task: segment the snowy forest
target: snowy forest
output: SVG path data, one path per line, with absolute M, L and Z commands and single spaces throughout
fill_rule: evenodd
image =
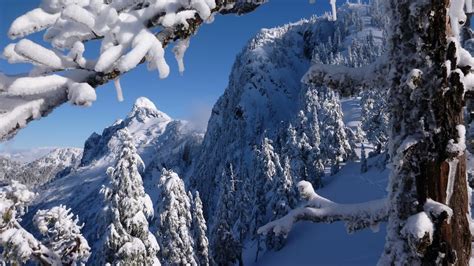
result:
M 272 28 L 262 28 L 235 56 L 227 86 L 213 106 L 205 129 L 195 128 L 193 121 L 172 118 L 146 96 L 135 98 L 126 116 L 84 139 L 80 148 L 31 149 L 23 154 L 0 150 L 0 264 L 8 265 L 474 265 L 473 241 L 474 225 L 471 196 L 474 185 L 474 40 L 474 31 L 471 25 L 472 0 L 331 0 L 323 2 L 330 11 Z M 2 51 L 2 59 L 7 65 L 28 64 L 29 72 L 0 73 L 0 142 L 11 142 L 24 130 L 71 105 L 88 108 L 100 104 L 98 90 L 109 83 L 114 85 L 116 102 L 124 101 L 128 87 L 122 86 L 121 79 L 131 71 L 155 71 L 158 79 L 167 79 L 172 71 L 185 72 L 186 52 L 200 35 L 201 27 L 218 27 L 221 16 L 250 16 L 263 6 L 272 5 L 272 0 L 41 0 L 39 6 L 9 21 L 8 44 Z M 168 54 L 176 61 L 177 69 L 170 67 Z M 40 34 L 44 41 L 37 42 L 34 34 Z M 311 7 L 315 0 L 301 0 Z

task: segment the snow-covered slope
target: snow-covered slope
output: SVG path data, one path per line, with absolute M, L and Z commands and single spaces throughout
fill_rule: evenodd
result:
M 151 173 L 164 167 L 182 173 L 191 162 L 191 157 L 185 154 L 194 153 L 194 149 L 198 146 L 202 138 L 202 134 L 190 130 L 186 121 L 174 120 L 164 113 L 158 110 L 152 102 L 145 98 L 139 98 L 126 118 L 115 123 L 100 134 L 94 133 L 85 143 L 83 157 L 80 166 L 74 169 L 68 174 L 59 179 L 55 180 L 42 188 L 30 214 L 31 215 L 38 209 L 47 208 L 61 204 L 65 205 L 78 215 L 85 224 L 83 231 L 93 249 L 93 254 L 100 243 L 96 242 L 105 230 L 104 218 L 102 210 L 104 206 L 103 198 L 99 192 L 103 184 L 107 182 L 106 169 L 114 165 L 121 148 L 119 140 L 118 131 L 126 126 L 132 136 L 139 154 L 142 158 L 147 168 L 144 173 Z M 152 197 L 153 202 L 157 202 L 157 182 L 151 174 L 142 174 L 146 192 Z M 94 258 L 90 262 L 94 263 Z

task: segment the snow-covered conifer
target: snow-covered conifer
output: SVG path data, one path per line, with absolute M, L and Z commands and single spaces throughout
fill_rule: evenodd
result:
M 16 181 L 12 181 L 8 184 L 0 188 L 0 245 L 2 248 L 1 261 L 15 265 L 25 263 L 32 260 L 45 265 L 56 265 L 86 262 L 89 256 L 89 247 L 87 242 L 80 232 L 81 227 L 77 225 L 77 218 L 72 220 L 73 216 L 67 208 L 66 210 L 63 206 L 55 207 L 49 210 L 39 211 L 35 217 L 35 222 L 41 234 L 47 236 L 41 241 L 37 239 L 20 225 L 21 218 L 25 213 L 27 209 L 27 205 L 34 199 L 35 194 L 29 190 L 26 186 Z
M 160 256 L 160 260 L 167 265 L 196 265 L 197 263 L 193 247 L 194 243 L 191 228 L 192 224 L 191 207 L 191 202 L 186 192 L 183 180 L 174 172 L 170 170 L 163 169 L 160 179 L 159 187 L 161 200 L 158 207 L 159 213 L 157 237 L 161 247 Z
M 211 243 L 214 262 L 218 265 L 225 265 L 232 264 L 237 262 L 242 263 L 242 244 L 233 234 L 232 226 L 235 216 L 234 210 L 235 202 L 235 192 L 234 181 L 235 181 L 231 165 L 228 165 L 221 175 L 221 185 L 216 216 L 211 235 Z
M 204 218 L 202 202 L 199 195 L 199 191 L 196 191 L 195 194 L 192 209 L 192 216 L 193 222 L 192 227 L 192 231 L 194 239 L 194 250 L 196 257 L 196 261 L 198 265 L 206 266 L 210 265 L 209 258 L 209 242 L 207 236 L 207 227 L 205 218 Z
M 370 90 L 366 90 L 361 93 L 362 119 L 362 129 L 364 130 L 367 140 L 374 145 L 376 154 L 386 151 L 386 144 L 388 140 L 389 118 L 388 112 L 387 91 L 382 89 L 372 89 Z
M 349 158 L 353 152 L 349 144 L 343 120 L 342 121 L 343 116 L 340 104 L 339 96 L 332 89 L 325 87 L 321 87 L 319 90 L 319 97 L 321 100 L 321 109 L 318 110 L 320 130 L 321 140 L 320 150 L 322 159 L 333 167 L 337 164 Z
M 132 138 L 126 127 L 119 131 L 119 137 L 123 146 L 117 162 L 114 168 L 109 168 L 107 172 L 110 179 L 110 184 L 102 189 L 107 205 L 107 211 L 110 222 L 104 239 L 102 259 L 104 263 L 119 264 L 123 265 L 134 264 L 159 265 L 157 254 L 159 247 L 154 235 L 149 231 L 148 218 L 153 216 L 153 206 L 150 197 L 145 193 L 142 179 L 139 171 L 143 169 L 144 165 L 134 146 Z
M 280 218 L 287 214 L 289 210 L 290 210 L 296 206 L 297 199 L 296 190 L 293 183 L 290 173 L 290 166 L 289 159 L 285 156 L 283 171 L 279 173 L 275 179 L 274 184 L 273 194 L 271 200 L 271 207 L 273 214 L 271 219 L 275 220 Z M 272 249 L 277 250 L 281 249 L 284 245 L 286 241 L 284 236 L 280 235 L 276 235 L 272 233 L 268 233 L 266 239 L 266 245 L 268 249 Z
M 34 223 L 44 237 L 42 242 L 61 257 L 61 262 L 65 265 L 81 264 L 86 262 L 90 254 L 90 248 L 87 241 L 81 234 L 82 225 L 78 224 L 79 220 L 77 216 L 75 218 L 71 212 L 71 210 L 62 205 L 45 210 L 39 210 L 35 215 L 33 219 Z

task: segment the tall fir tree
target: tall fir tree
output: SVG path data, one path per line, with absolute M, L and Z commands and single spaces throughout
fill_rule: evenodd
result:
M 159 250 L 159 246 L 153 234 L 149 231 L 148 218 L 153 217 L 153 206 L 150 197 L 145 193 L 141 176 L 139 171 L 144 169 L 144 165 L 134 146 L 132 138 L 127 128 L 125 128 L 119 131 L 119 138 L 122 143 L 122 149 L 117 162 L 114 168 L 108 168 L 107 173 L 110 179 L 110 184 L 102 189 L 107 205 L 107 210 L 110 223 L 105 236 L 102 257 L 102 262 L 114 265 L 159 265 L 160 263 L 156 255 Z
M 325 165 L 329 164 L 333 170 L 330 172 L 335 173 L 338 171 L 339 163 L 344 161 L 353 156 L 353 151 L 349 144 L 343 119 L 343 115 L 339 97 L 336 92 L 322 85 L 319 90 L 319 97 L 321 101 L 320 110 L 318 110 L 321 139 L 320 152 L 321 150 L 321 156 L 325 161 Z
M 234 209 L 235 203 L 234 204 L 235 196 L 235 178 L 233 172 L 232 165 L 228 165 L 221 175 L 220 192 L 216 217 L 211 236 L 213 257 L 214 262 L 218 265 L 227 265 L 236 263 L 243 264 L 242 259 L 242 244 L 239 240 L 233 233 L 232 227 L 235 217 Z
M 163 168 L 159 183 L 159 188 L 161 200 L 158 207 L 160 214 L 159 213 L 157 238 L 162 248 L 160 252 L 160 258 L 165 265 L 197 265 L 193 247 L 194 242 L 191 230 L 192 219 L 191 212 L 191 202 L 186 192 L 183 180 L 174 172 Z
M 206 266 L 210 265 L 209 256 L 209 242 L 207 236 L 207 227 L 205 218 L 203 212 L 203 207 L 201 199 L 198 191 L 196 191 L 193 201 L 192 212 L 192 217 L 193 221 L 192 226 L 192 233 L 194 240 L 194 247 L 196 259 L 197 264 L 202 266 Z
M 271 200 L 271 209 L 273 210 L 272 221 L 280 218 L 287 214 L 289 210 L 290 210 L 296 206 L 297 198 L 297 194 L 296 189 L 293 183 L 290 170 L 290 166 L 289 159 L 285 156 L 284 162 L 284 166 L 282 170 L 278 174 L 275 179 L 273 192 Z M 266 237 L 266 245 L 268 249 L 279 250 L 285 245 L 286 241 L 286 236 L 269 233 Z
M 388 140 L 389 122 L 390 121 L 388 111 L 387 94 L 387 90 L 381 89 L 372 89 L 368 90 L 361 91 L 361 101 L 362 113 L 361 111 L 362 121 L 361 126 L 369 143 L 373 144 L 375 148 L 375 152 L 378 154 L 386 151 L 386 144 Z

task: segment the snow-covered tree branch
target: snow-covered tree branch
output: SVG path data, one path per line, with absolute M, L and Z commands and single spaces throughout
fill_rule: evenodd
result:
M 78 218 L 72 219 L 73 217 L 69 210 L 63 206 L 55 207 L 49 210 L 39 210 L 35 216 L 35 224 L 38 228 L 40 233 L 46 237 L 41 241 L 36 238 L 20 225 L 21 217 L 26 211 L 28 204 L 34 199 L 35 194 L 28 190 L 26 186 L 16 181 L 12 181 L 9 185 L 5 186 L 0 189 L 0 245 L 3 250 L 1 257 L 2 261 L 14 264 L 34 260 L 43 265 L 51 265 L 72 264 L 82 262 L 86 262 L 90 254 L 90 249 L 86 239 L 81 234 L 80 230 L 82 227 L 78 225 Z
M 374 62 L 366 66 L 355 68 L 344 66 L 335 65 L 315 64 L 309 69 L 301 81 L 306 84 L 310 84 L 316 86 L 327 86 L 340 92 L 344 96 L 349 96 L 354 95 L 362 88 L 373 86 L 377 83 L 377 86 L 383 86 L 383 84 L 387 84 L 386 76 L 389 70 L 386 56 L 381 56 Z
M 311 221 L 317 223 L 330 223 L 338 221 L 342 221 L 346 223 L 346 227 L 349 233 L 369 227 L 376 229 L 379 223 L 387 220 L 388 216 L 388 212 L 387 199 L 383 199 L 357 204 L 342 204 L 336 203 L 317 194 L 310 183 L 306 181 L 301 181 L 297 184 L 300 195 L 308 202 L 303 206 L 295 209 L 291 211 L 283 217 L 277 220 L 271 222 L 258 229 L 258 233 L 265 234 L 272 232 L 278 235 L 282 235 L 286 237 L 291 230 L 294 224 L 300 221 Z
M 184 71 L 183 56 L 189 44 L 189 39 L 203 23 L 213 22 L 215 14 L 242 14 L 252 11 L 264 2 L 260 0 L 207 0 L 127 1 L 109 1 L 95 0 L 73 1 L 45 1 L 39 7 L 17 18 L 12 24 L 9 31 L 9 37 L 13 39 L 22 38 L 39 31 L 45 31 L 44 38 L 52 47 L 48 48 L 27 39 L 8 45 L 3 52 L 3 56 L 11 63 L 28 63 L 34 66 L 30 73 L 10 77 L 0 72 L 0 140 L 8 139 L 32 120 L 41 118 L 68 101 L 75 105 L 90 106 L 96 99 L 95 88 L 114 79 L 119 95 L 120 88 L 119 77 L 142 63 L 147 62 L 149 70 L 158 70 L 160 78 L 166 78 L 170 70 L 164 58 L 164 48 L 171 43 L 175 43 L 173 51 L 179 66 L 179 71 Z M 98 58 L 90 59 L 84 57 L 87 41 L 101 39 L 100 54 Z

